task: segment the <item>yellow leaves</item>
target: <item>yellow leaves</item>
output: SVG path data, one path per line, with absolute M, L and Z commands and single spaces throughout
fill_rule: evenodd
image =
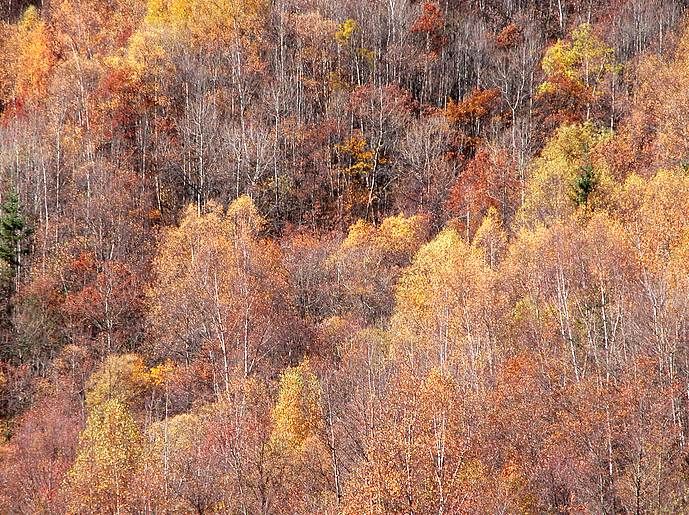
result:
M 252 237 L 257 236 L 259 232 L 263 230 L 267 222 L 258 211 L 252 199 L 248 195 L 243 195 L 230 204 L 227 210 L 226 219 L 231 223 L 230 227 L 232 234 L 236 237 Z
M 175 364 L 169 359 L 164 362 L 150 369 L 149 375 L 149 379 L 152 384 L 156 386 L 163 386 L 170 381 L 176 369 Z
M 521 229 L 509 249 L 509 254 L 506 264 L 510 271 L 526 281 L 539 281 L 540 276 L 548 272 L 551 268 L 559 263 L 564 263 L 568 256 L 561 253 L 564 251 L 562 243 L 567 243 L 572 239 L 571 226 L 566 226 L 559 221 L 548 227 L 538 225 L 532 229 Z M 511 281 L 518 283 L 519 279 L 510 276 Z M 527 306 L 521 306 L 530 308 L 534 306 L 529 302 Z M 537 299 L 528 299 L 534 303 Z
M 136 354 L 109 355 L 104 363 L 92 374 L 87 383 L 86 400 L 86 405 L 89 410 L 96 409 L 110 400 L 116 400 L 132 408 L 140 406 L 152 387 L 159 387 L 164 386 L 173 378 L 176 368 L 172 361 L 168 360 L 150 369 L 146 365 L 142 357 Z
M 321 392 L 320 384 L 317 377 L 311 372 L 309 362 L 306 358 L 299 366 L 286 368 L 281 377 L 278 400 L 273 411 L 273 442 L 279 450 L 296 451 L 301 450 L 308 439 L 317 435 L 322 423 L 320 406 Z
M 535 495 L 530 491 L 528 478 L 528 474 L 516 463 L 512 462 L 507 462 L 502 468 L 498 477 L 498 491 L 502 498 L 506 500 L 510 504 L 512 509 L 516 513 L 524 514 L 537 513 L 537 500 Z
M 630 176 L 622 187 L 618 198 L 621 215 L 627 222 L 638 247 L 641 262 L 655 272 L 662 272 L 689 237 L 689 176 L 681 170 L 660 171 L 651 179 L 647 181 L 637 176 Z
M 363 47 L 356 49 L 356 55 L 364 59 L 369 66 L 374 66 L 375 58 L 376 55 L 375 50 Z
M 644 175 L 658 167 L 673 167 L 679 164 L 686 167 L 689 150 L 689 125 L 687 121 L 689 114 L 689 77 L 687 70 L 689 63 L 689 29 L 685 26 L 681 30 L 677 46 L 671 56 L 665 55 L 661 57 L 652 53 L 642 58 L 635 74 L 637 78 L 633 95 L 634 100 L 629 118 L 625 125 L 631 155 L 625 156 L 636 173 Z
M 550 92 L 557 87 L 550 79 L 560 80 L 564 78 L 587 88 L 594 85 L 605 73 L 611 72 L 618 73 L 620 67 L 613 65 L 614 51 L 593 34 L 591 24 L 583 24 L 573 30 L 570 40 L 559 40 L 546 51 L 542 61 L 542 67 L 548 79 L 538 88 L 538 93 L 542 94 Z
M 180 28 L 189 21 L 192 15 L 192 10 L 194 6 L 193 0 L 149 0 L 147 10 L 146 21 L 152 24 L 168 24 L 176 28 Z
M 337 26 L 337 30 L 335 34 L 335 38 L 339 45 L 343 45 L 347 44 L 350 40 L 352 35 L 358 26 L 355 20 L 349 18 Z
M 672 288 L 689 292 L 689 231 L 686 231 L 683 241 L 674 248 L 669 265 L 670 284 Z
M 203 429 L 203 419 L 197 415 L 190 413 L 182 413 L 151 425 L 148 430 L 152 443 L 153 450 L 161 454 L 167 453 L 174 457 L 192 448 L 198 444 L 198 439 Z
M 384 219 L 377 231 L 380 242 L 380 246 L 397 255 L 411 256 L 426 240 L 429 228 L 429 222 L 428 218 L 422 215 L 415 215 L 408 218 L 401 214 Z
M 484 261 L 480 251 L 464 242 L 454 229 L 446 228 L 432 241 L 420 249 L 411 266 L 401 275 L 396 292 L 396 304 L 392 322 L 393 331 L 400 336 L 400 344 L 405 346 L 410 358 L 419 359 L 426 365 L 438 364 L 443 368 L 450 363 L 466 370 L 479 366 L 486 348 L 486 328 L 483 322 L 485 314 L 494 305 L 493 292 L 494 274 Z
M 193 14 L 195 14 L 194 11 L 197 6 L 195 2 L 188 0 L 169 0 L 167 3 L 167 14 L 170 22 L 174 25 L 189 21 Z M 162 3 L 157 0 L 156 3 Z
M 89 380 L 86 395 L 86 406 L 91 410 L 96 409 L 109 401 L 114 400 L 125 405 L 129 405 L 140 398 L 148 386 L 150 381 L 149 372 L 141 356 L 134 354 L 124 354 L 122 355 L 110 355 L 106 360 L 92 375 Z
M 347 237 L 341 246 L 344 249 L 356 247 L 366 243 L 372 238 L 376 231 L 375 226 L 367 221 L 361 219 L 350 226 Z
M 286 271 L 282 265 L 279 249 L 273 242 L 257 238 L 265 223 L 249 197 L 241 197 L 228 206 L 227 213 L 219 203 L 208 202 L 199 213 L 198 206 L 188 205 L 178 228 L 169 228 L 162 236 L 154 263 L 155 283 L 148 293 L 150 304 L 149 316 L 155 341 L 163 356 L 194 356 L 205 346 L 216 348 L 223 355 L 221 376 L 226 384 L 241 357 L 245 375 L 250 373 L 255 361 L 266 356 L 259 348 L 266 350 L 278 336 L 273 328 L 288 319 L 289 305 L 285 300 L 288 287 Z M 282 309 L 279 316 L 274 313 L 278 305 Z
M 552 75 L 558 72 L 562 73 L 569 78 L 574 79 L 576 70 L 572 67 L 578 62 L 578 57 L 575 52 L 571 49 L 571 45 L 561 40 L 559 40 L 547 50 L 542 61 L 542 67 L 546 75 Z
M 491 268 L 495 269 L 507 250 L 507 235 L 495 208 L 491 207 L 476 232 L 472 241 L 472 246 L 481 250 L 485 261 Z
M 392 256 L 411 256 L 425 240 L 428 230 L 428 219 L 421 215 L 415 215 L 408 218 L 401 214 L 384 219 L 380 226 L 376 227 L 364 220 L 360 220 L 350 227 L 347 237 L 340 248 L 344 251 L 352 249 L 366 247 L 370 250 L 377 249 Z
M 485 481 L 487 476 L 492 472 L 478 459 L 470 459 L 463 463 L 458 472 L 461 481 L 471 485 L 480 483 Z
M 527 182 L 524 202 L 518 213 L 518 219 L 521 225 L 531 227 L 539 223 L 549 224 L 558 219 L 563 219 L 575 212 L 576 204 L 573 198 L 573 190 L 578 178 L 590 170 L 600 187 L 596 186 L 587 196 L 587 205 L 591 207 L 601 203 L 599 192 L 607 190 L 609 181 L 604 167 L 597 157 L 598 148 L 607 142 L 611 135 L 610 131 L 598 129 L 590 123 L 566 125 L 559 128 L 556 133 L 547 143 L 539 156 L 532 164 L 532 173 Z
M 70 512 L 80 513 L 97 506 L 104 511 L 113 512 L 125 512 L 128 501 L 128 484 L 136 472 L 142 450 L 142 440 L 137 426 L 124 403 L 117 399 L 110 399 L 91 409 L 85 428 L 80 435 L 77 458 L 69 474 L 69 482 L 72 490 Z
M 361 133 L 355 132 L 347 143 L 335 146 L 338 153 L 351 156 L 351 164 L 346 168 L 346 172 L 350 174 L 368 174 L 373 170 L 375 163 L 375 153 L 368 147 L 368 143 Z
M 430 243 L 421 248 L 409 269 L 404 272 L 399 282 L 397 290 L 397 301 L 399 308 L 403 309 L 407 306 L 415 310 L 424 311 L 432 304 L 431 298 L 433 294 L 432 286 L 443 281 L 445 276 L 451 272 L 448 267 L 450 256 L 455 253 L 465 249 L 465 244 L 454 230 L 445 229 Z
M 28 32 L 34 29 L 37 25 L 41 23 L 39 14 L 37 8 L 33 5 L 29 5 L 24 12 L 21 17 L 18 24 L 20 31 Z
M 455 405 L 459 400 L 459 394 L 456 383 L 450 374 L 444 373 L 439 367 L 434 367 L 429 372 L 422 384 L 419 392 L 422 409 L 427 409 L 429 413 L 423 417 L 426 421 L 432 421 L 442 419 L 451 415 L 449 414 L 457 409 Z
M 460 491 L 465 498 L 472 494 L 478 480 L 464 470 L 469 462 L 469 439 L 461 426 L 464 413 L 464 397 L 459 390 L 457 382 L 450 375 L 432 367 L 427 373 L 417 374 L 404 364 L 391 379 L 391 383 L 380 407 L 379 421 L 374 430 L 367 433 L 365 439 L 367 459 L 361 461 L 348 485 L 348 491 L 343 503 L 343 513 L 382 513 L 411 511 L 417 513 L 465 512 L 468 506 L 454 496 Z M 482 479 L 485 472 L 481 470 L 477 475 Z
M 147 23 L 154 27 L 169 28 L 175 31 L 190 34 L 196 43 L 202 45 L 208 45 L 220 42 L 229 42 L 245 33 L 257 33 L 267 13 L 268 5 L 267 0 L 218 0 L 210 3 L 204 0 L 149 0 L 146 18 Z
M 159 38 L 155 33 L 147 30 L 138 30 L 129 38 L 126 53 L 126 63 L 133 71 L 137 79 L 141 79 L 144 75 L 153 73 L 160 68 L 159 63 L 163 62 L 166 56 Z
M 186 209 L 179 227 L 168 230 L 163 238 L 159 254 L 155 261 L 156 269 L 159 273 L 159 279 L 164 280 L 160 285 L 166 284 L 173 286 L 186 278 L 192 280 L 207 276 L 209 270 L 215 270 L 221 277 L 226 275 L 229 268 L 242 266 L 238 260 L 242 257 L 237 252 L 237 246 L 254 247 L 254 237 L 261 229 L 265 222 L 258 213 L 253 203 L 248 197 L 244 196 L 233 202 L 225 214 L 221 205 L 215 202 L 208 202 L 203 209 L 203 213 L 199 214 L 197 206 L 189 205 Z
M 377 227 L 367 222 L 360 220 L 351 226 L 347 237 L 337 250 L 329 257 L 329 263 L 337 267 L 338 274 L 349 298 L 356 303 L 361 302 L 370 315 L 378 316 L 387 314 L 390 309 L 390 297 L 400 269 L 409 263 L 414 253 L 426 240 L 429 229 L 429 219 L 425 216 L 419 214 L 408 218 L 401 214 L 387 218 Z

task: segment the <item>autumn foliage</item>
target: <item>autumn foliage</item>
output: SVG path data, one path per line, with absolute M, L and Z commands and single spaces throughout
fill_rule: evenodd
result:
M 689 513 L 689 400 L 689 34 L 685 1 L 482 1 L 150 0 L 0 1 L 0 513 L 191 513 L 458 514 L 489 513 Z

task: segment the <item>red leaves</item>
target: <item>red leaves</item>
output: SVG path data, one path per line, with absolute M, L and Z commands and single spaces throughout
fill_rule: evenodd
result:
M 587 105 L 591 105 L 594 100 L 589 90 L 581 83 L 561 74 L 550 77 L 549 82 L 553 86 L 538 95 L 535 114 L 539 117 L 543 117 L 547 128 L 555 129 L 559 126 L 580 122 L 585 119 Z
M 131 126 L 139 114 L 140 105 L 143 100 L 142 95 L 138 90 L 140 86 L 132 79 L 131 72 L 125 68 L 114 67 L 104 74 L 97 89 L 94 93 L 94 99 L 100 101 L 97 105 L 99 109 L 100 121 L 108 137 L 113 137 L 113 131 L 120 129 L 128 138 L 133 136 Z
M 445 110 L 445 115 L 449 123 L 455 130 L 455 138 L 454 145 L 456 154 L 452 154 L 459 157 L 472 156 L 477 148 L 483 142 L 482 128 L 497 111 L 501 102 L 501 93 L 499 88 L 484 89 L 476 88 L 462 101 L 456 102 L 450 99 Z
M 496 199 L 491 196 L 489 181 L 492 179 L 493 171 L 493 165 L 489 158 L 488 153 L 484 150 L 480 150 L 474 158 L 468 165 L 458 179 L 451 191 L 448 201 L 448 207 L 454 212 L 458 214 L 463 214 L 468 209 L 474 211 L 486 209 L 491 206 L 495 207 L 497 203 Z
M 502 50 L 512 48 L 520 44 L 524 40 L 521 27 L 520 27 L 514 23 L 510 23 L 504 27 L 496 36 L 495 40 L 497 48 Z
M 3 508 L 13 513 L 45 511 L 49 507 L 56 512 L 65 512 L 66 493 L 63 487 L 67 472 L 74 457 L 80 420 L 75 415 L 78 411 L 73 398 L 62 388 L 66 385 L 59 385 L 57 391 L 37 401 L 34 406 L 18 420 L 11 446 L 2 457 L 2 465 L 0 469 L 0 483 L 6 491 L 12 491 L 11 499 L 1 498 Z
M 410 29 L 412 33 L 425 35 L 425 38 L 427 50 L 437 54 L 446 43 L 446 39 L 443 34 L 445 23 L 444 14 L 436 2 L 425 2 L 422 7 L 422 12 L 415 21 Z
M 143 299 L 141 280 L 126 264 L 115 261 L 96 262 L 92 253 L 82 252 L 67 266 L 64 272 L 66 293 L 62 309 L 73 337 L 79 340 L 83 339 L 96 345 L 99 352 L 121 350 L 142 315 Z
M 515 195 L 517 188 L 516 180 L 509 172 L 514 168 L 508 157 L 504 152 L 490 152 L 486 149 L 480 149 L 456 180 L 450 192 L 447 203 L 448 209 L 462 220 L 468 233 L 473 234 L 478 227 L 489 208 L 496 208 L 503 218 L 507 218 L 511 213 L 516 202 Z
M 444 20 L 444 16 L 438 4 L 433 2 L 425 2 L 422 7 L 422 12 L 411 27 L 411 31 L 414 33 L 419 32 L 436 33 L 443 28 Z
M 369 84 L 356 87 L 350 97 L 350 104 L 352 109 L 356 115 L 368 121 L 373 121 L 377 119 L 381 112 L 385 119 L 408 116 L 418 108 L 417 104 L 410 93 L 396 84 L 387 84 L 380 90 Z

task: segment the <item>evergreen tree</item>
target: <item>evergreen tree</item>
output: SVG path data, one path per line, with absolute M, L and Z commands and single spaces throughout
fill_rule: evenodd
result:
M 26 251 L 22 247 L 22 242 L 30 236 L 31 232 L 21 212 L 18 194 L 12 189 L 8 194 L 4 202 L 0 206 L 0 258 L 8 268 L 9 274 L 13 278 L 16 274 L 20 263 L 20 255 Z
M 589 197 L 594 190 L 597 184 L 597 178 L 591 164 L 590 163 L 580 167 L 580 173 L 574 177 L 572 188 L 572 199 L 578 206 L 587 205 L 589 200 Z

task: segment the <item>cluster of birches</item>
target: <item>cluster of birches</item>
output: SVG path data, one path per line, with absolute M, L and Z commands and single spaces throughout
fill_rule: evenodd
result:
M 689 46 L 683 0 L 46 0 L 4 0 L 0 10 L 0 513 L 243 513 L 677 513 L 689 511 Z

